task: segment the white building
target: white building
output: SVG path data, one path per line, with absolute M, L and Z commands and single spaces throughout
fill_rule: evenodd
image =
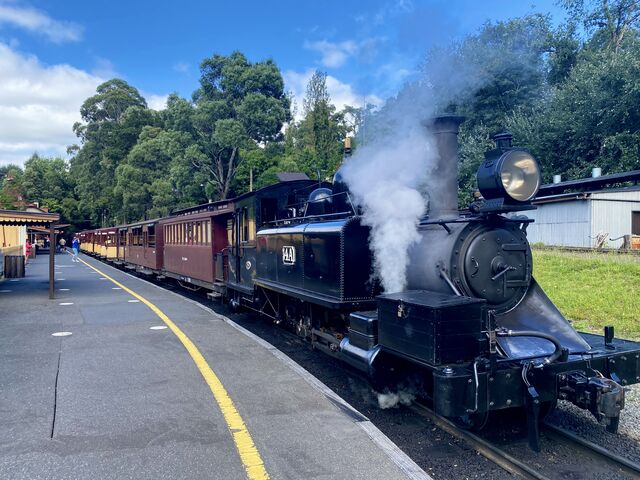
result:
M 611 248 L 622 247 L 624 235 L 640 235 L 640 185 L 631 187 L 540 196 L 533 202 L 537 209 L 525 212 L 527 216 L 535 220 L 527 229 L 528 238 L 531 243 L 541 242 L 546 245 L 584 247 L 596 247 L 598 235 L 607 236 L 605 246 Z M 596 179 L 585 179 L 585 183 L 596 183 L 590 181 Z M 551 190 L 549 185 L 546 190 Z

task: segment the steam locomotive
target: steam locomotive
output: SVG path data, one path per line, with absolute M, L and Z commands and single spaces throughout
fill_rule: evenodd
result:
M 354 201 L 340 168 L 330 185 L 295 177 L 237 198 L 177 211 L 170 217 L 101 231 L 83 232 L 83 238 L 110 243 L 112 250 L 92 240 L 83 244 L 86 252 L 102 251 L 115 262 L 212 290 L 211 296 L 225 299 L 233 306 L 251 309 L 295 330 L 315 347 L 368 374 L 376 388 L 393 388 L 399 381 L 411 381 L 421 395 L 431 400 L 435 411 L 469 429 L 485 426 L 490 412 L 519 408 L 526 413 L 530 447 L 539 451 L 539 422 L 560 398 L 588 410 L 612 432 L 616 432 L 624 402 L 624 385 L 640 382 L 640 344 L 615 338 L 613 327 L 606 327 L 603 336 L 576 332 L 532 277 L 532 253 L 525 233 L 531 220 L 521 213 L 533 208 L 531 203 L 541 183 L 540 166 L 528 151 L 512 146 L 509 134 L 496 136 L 496 148 L 486 154 L 476 176 L 483 200 L 474 202 L 467 211 L 458 211 L 457 195 L 458 133 L 461 117 L 443 115 L 425 125 L 437 141 L 438 163 L 433 173 L 445 187 L 442 195 L 430 199 L 428 213 L 418 224 L 419 241 L 410 248 L 406 290 L 384 294 L 374 272 L 375 260 L 369 247 L 370 227 L 364 224 L 359 206 Z

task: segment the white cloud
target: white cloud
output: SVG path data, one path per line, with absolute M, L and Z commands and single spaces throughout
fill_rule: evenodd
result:
M 345 41 L 337 43 L 330 42 L 326 40 L 311 42 L 305 42 L 304 47 L 310 50 L 316 51 L 321 54 L 321 62 L 325 67 L 332 68 L 337 68 L 342 66 L 349 58 L 358 52 L 358 45 L 352 41 Z
M 73 123 L 80 120 L 79 109 L 84 100 L 95 93 L 96 86 L 105 81 L 105 79 L 65 64 L 45 66 L 34 56 L 29 56 L 18 53 L 5 44 L 0 43 L 0 164 L 11 163 L 22 164 L 35 150 L 44 155 L 66 155 L 66 146 L 78 141 L 72 131 Z
M 414 10 L 414 5 L 412 0 L 397 0 L 383 4 L 381 8 L 374 12 L 357 14 L 354 16 L 354 20 L 359 23 L 366 23 L 378 26 L 385 24 L 389 18 L 409 13 Z
M 31 7 L 14 6 L 6 4 L 0 4 L 0 26 L 7 24 L 46 36 L 49 40 L 55 43 L 76 42 L 82 38 L 82 27 L 76 23 L 56 20 L 50 17 L 44 12 Z
M 81 120 L 79 110 L 85 100 L 96 93 L 96 87 L 111 77 L 88 72 L 66 64 L 52 65 L 44 65 L 35 56 L 23 54 L 15 51 L 5 44 L 0 43 L 0 164 L 15 163 L 21 165 L 35 152 L 47 156 L 66 156 L 66 146 L 79 142 L 72 130 L 73 123 Z M 150 108 L 157 109 L 165 108 L 168 95 L 144 94 Z M 109 70 L 110 63 L 105 59 L 100 66 Z
M 164 95 L 150 94 L 142 93 L 147 102 L 148 107 L 151 109 L 159 111 L 159 110 L 163 110 L 166 106 L 169 95 Z
M 356 92 L 350 84 L 345 83 L 330 75 L 327 75 L 326 80 L 327 89 L 331 99 L 331 103 L 335 105 L 339 111 L 347 105 L 358 107 L 363 106 L 365 102 L 379 106 L 383 103 L 382 99 L 375 95 Z M 313 68 L 302 72 L 298 72 L 290 70 L 284 72 L 283 74 L 287 90 L 291 92 L 296 103 L 297 107 L 295 114 L 298 121 L 302 115 L 302 101 L 305 95 L 306 87 L 314 72 Z
M 173 70 L 179 73 L 187 73 L 190 69 L 190 64 L 186 62 L 176 62 L 172 67 Z
M 95 65 L 91 72 L 92 75 L 103 78 L 110 79 L 118 77 L 123 77 L 116 70 L 112 62 L 108 59 L 100 57 L 95 57 Z

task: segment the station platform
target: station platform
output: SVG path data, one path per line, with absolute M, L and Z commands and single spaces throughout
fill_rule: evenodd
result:
M 299 479 L 427 479 L 431 478 L 360 414 L 273 347 L 202 305 L 80 254 L 81 263 L 73 263 L 70 255 L 59 254 L 56 258 L 55 300 L 47 299 L 48 256 L 40 256 L 28 265 L 26 278 L 0 281 L 0 479 L 60 479 L 83 478 L 108 479 L 239 479 L 248 478 Z

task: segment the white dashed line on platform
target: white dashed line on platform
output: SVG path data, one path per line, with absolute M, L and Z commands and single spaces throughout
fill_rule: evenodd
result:
M 160 330 L 167 329 L 167 326 L 160 325 L 158 326 L 153 326 L 149 328 L 152 330 Z
M 10 290 L 0 290 L 0 293 L 9 293 L 12 291 Z
M 63 331 L 61 332 L 56 332 L 51 335 L 54 336 L 59 337 L 68 336 L 72 335 L 72 332 Z
M 67 306 L 72 305 L 75 303 L 71 302 L 63 302 L 58 304 L 61 306 Z
M 59 289 L 59 291 L 70 291 L 70 289 L 68 288 L 63 288 Z
M 121 290 L 121 288 L 119 287 L 112 287 L 112 290 Z
M 139 303 L 139 300 L 128 300 L 128 303 Z

